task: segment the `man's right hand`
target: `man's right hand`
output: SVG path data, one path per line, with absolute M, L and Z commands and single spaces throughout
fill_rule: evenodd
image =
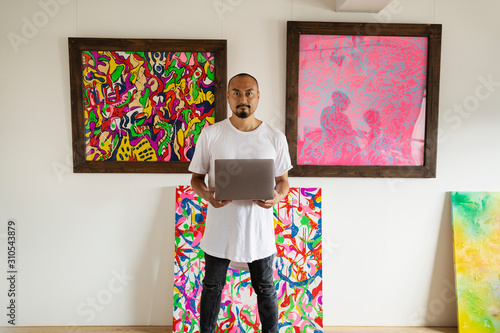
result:
M 191 180 L 191 185 L 195 193 L 200 196 L 211 204 L 215 208 L 219 208 L 223 207 L 232 202 L 233 201 L 227 200 L 220 201 L 215 199 L 215 191 L 214 187 L 209 190 L 205 183 L 205 174 L 201 174 L 193 173 Z
M 215 190 L 213 187 L 209 192 L 208 199 L 209 203 L 215 208 L 219 208 L 223 207 L 232 202 L 231 200 L 216 200 L 215 197 Z

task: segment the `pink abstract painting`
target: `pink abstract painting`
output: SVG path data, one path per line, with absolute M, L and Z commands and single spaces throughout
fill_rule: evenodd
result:
M 280 311 L 279 324 L 281 333 L 290 332 L 310 332 L 319 333 L 323 331 L 322 290 L 322 251 L 321 188 L 291 188 L 287 197 L 274 207 L 274 223 L 277 247 L 274 276 Z M 199 302 L 201 294 L 203 276 L 204 255 L 198 244 L 204 233 L 207 203 L 195 194 L 190 186 L 179 186 L 176 191 L 175 261 L 174 266 L 174 299 L 173 332 L 199 333 Z M 259 332 L 260 325 L 255 294 L 251 285 L 249 272 L 229 269 L 226 279 L 216 332 Z
M 428 39 L 424 37 L 317 35 L 304 35 L 300 35 L 298 130 L 298 142 L 297 161 L 299 165 L 407 165 L 422 166 L 424 159 L 425 107 Z

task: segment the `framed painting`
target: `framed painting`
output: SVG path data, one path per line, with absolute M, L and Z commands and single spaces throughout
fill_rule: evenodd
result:
M 69 51 L 74 172 L 165 173 L 186 173 L 195 149 L 197 140 L 202 129 L 227 117 L 227 107 L 225 95 L 227 75 L 227 49 L 225 40 L 116 39 L 92 38 L 68 38 Z
M 423 177 L 431 178 L 436 176 L 437 134 L 441 38 L 441 24 L 401 24 L 306 22 L 289 21 L 287 26 L 286 133 L 293 165 L 290 176 L 369 177 Z

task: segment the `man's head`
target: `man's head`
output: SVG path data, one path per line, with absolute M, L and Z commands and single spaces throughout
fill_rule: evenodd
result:
M 257 80 L 251 75 L 244 73 L 240 73 L 230 79 L 228 85 L 228 90 L 226 93 L 229 105 L 234 115 L 240 118 L 248 118 L 254 113 L 258 105 L 260 94 Z

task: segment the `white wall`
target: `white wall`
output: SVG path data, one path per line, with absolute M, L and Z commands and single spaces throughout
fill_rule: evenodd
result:
M 500 2 L 492 0 L 395 0 L 393 8 L 377 15 L 333 12 L 334 0 L 195 0 L 99 1 L 53 0 L 2 1 L 0 7 L 1 56 L 0 195 L 1 276 L 5 276 L 7 220 L 14 219 L 18 225 L 18 246 L 17 325 L 170 325 L 172 317 L 174 186 L 189 183 L 189 174 L 72 174 L 71 129 L 67 37 L 182 38 L 220 38 L 228 40 L 228 76 L 243 71 L 255 74 L 261 85 L 261 102 L 257 115 L 285 131 L 286 20 L 428 23 L 443 23 L 443 38 L 437 179 L 291 178 L 291 186 L 323 187 L 324 259 L 324 325 L 397 325 L 456 325 L 450 204 L 447 192 L 451 190 L 500 190 L 499 165 L 500 46 L 498 42 Z M 2 278 L 0 284 L 1 303 L 0 325 L 6 325 L 6 280 Z M 26 39 L 20 44 L 11 43 L 12 33 Z M 52 4 L 47 15 L 40 4 Z M 483 80 L 494 82 L 487 87 Z

